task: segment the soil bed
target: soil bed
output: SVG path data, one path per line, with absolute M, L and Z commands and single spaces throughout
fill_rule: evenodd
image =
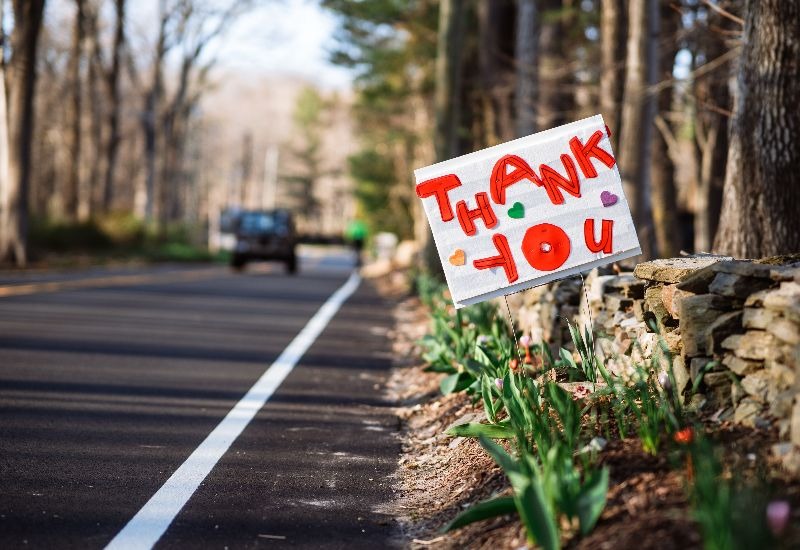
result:
M 398 298 L 394 347 L 397 365 L 388 386 L 388 397 L 398 404 L 403 450 L 395 480 L 398 501 L 395 509 L 406 544 L 411 548 L 526 548 L 525 530 L 516 516 L 506 516 L 472 524 L 450 533 L 442 534 L 440 529 L 471 505 L 496 495 L 512 493 L 505 476 L 474 439 L 447 436 L 444 432 L 455 422 L 479 422 L 484 417 L 481 405 L 463 393 L 442 396 L 439 391 L 440 374 L 425 372 L 417 342 L 429 330 L 429 315 L 419 300 L 403 290 L 403 278 L 397 274 L 383 280 L 382 286 Z M 645 453 L 638 438 L 621 439 L 612 437 L 600 456 L 601 463 L 610 467 L 610 482 L 606 506 L 594 530 L 585 538 L 562 536 L 564 548 L 585 549 L 703 548 L 700 528 L 692 518 L 687 493 L 687 465 L 665 444 L 658 457 Z M 792 504 L 791 524 L 777 548 L 800 548 L 800 483 L 781 471 L 771 449 L 778 440 L 777 430 L 751 429 L 724 422 L 712 422 L 710 412 L 705 419 L 706 434 L 723 448 L 725 468 L 746 479 L 757 474 L 767 478 L 776 495 Z

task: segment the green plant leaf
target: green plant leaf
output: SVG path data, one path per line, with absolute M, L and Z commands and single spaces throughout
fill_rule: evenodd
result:
M 547 503 L 541 483 L 536 472 L 527 467 L 522 468 L 500 445 L 484 437 L 479 437 L 481 445 L 505 472 L 515 492 L 514 498 L 518 512 L 527 531 L 531 543 L 536 542 L 546 550 L 557 550 L 559 546 L 559 537 L 554 515 Z
M 439 363 L 434 363 L 422 369 L 426 372 L 432 372 L 443 373 L 450 374 L 455 373 L 458 371 L 450 365 L 443 365 Z
M 441 532 L 448 532 L 474 522 L 492 518 L 502 515 L 517 513 L 515 501 L 513 497 L 498 497 L 493 499 L 481 502 L 471 507 L 460 514 L 449 524 Z
M 578 367 L 573 358 L 571 353 L 565 348 L 560 348 L 560 356 L 564 365 L 570 368 L 578 370 Z
M 691 392 L 693 394 L 697 393 L 699 389 L 705 375 L 709 371 L 719 365 L 719 361 L 710 361 L 703 365 L 700 369 L 692 386 Z
M 485 437 L 479 437 L 479 441 L 481 445 L 490 455 L 503 470 L 507 476 L 512 473 L 516 473 L 519 471 L 519 467 L 515 460 L 498 444 Z
M 583 344 L 581 336 L 576 325 L 574 325 L 567 319 L 567 323 L 571 338 L 576 349 L 580 354 L 582 345 Z
M 452 427 L 446 432 L 448 435 L 466 437 L 485 437 L 493 439 L 509 439 L 515 437 L 515 432 L 506 421 L 498 424 L 470 423 L 462 424 Z
M 530 542 L 537 543 L 546 550 L 557 550 L 560 546 L 559 535 L 554 515 L 546 502 L 542 485 L 540 480 L 529 478 L 529 482 L 521 486 L 518 482 L 515 491 L 515 499 L 517 506 L 517 510 L 526 528 Z
M 568 447 L 574 448 L 580 432 L 580 418 L 578 406 L 569 393 L 554 382 L 549 382 L 546 387 L 546 392 L 551 404 L 556 411 L 563 425 L 563 430 L 561 430 L 561 436 Z
M 475 359 L 484 366 L 497 368 L 499 366 L 497 359 L 493 358 L 489 353 L 487 353 L 483 346 L 481 346 L 476 343 L 474 353 Z
M 444 395 L 461 391 L 469 387 L 476 379 L 468 372 L 461 372 L 452 374 L 442 379 L 440 386 L 441 393 Z
M 484 371 L 484 365 L 472 358 L 467 358 L 464 362 L 464 366 L 477 377 L 479 375 Z
M 541 343 L 540 350 L 543 356 L 544 363 L 545 367 L 545 370 L 552 369 L 555 365 L 555 361 L 552 352 L 550 348 L 546 343 Z
M 582 488 L 577 503 L 577 510 L 579 521 L 581 534 L 585 536 L 593 529 L 605 506 L 608 488 L 609 476 L 609 471 L 607 467 L 600 470 L 593 472 L 591 476 L 587 479 Z
M 480 380 L 481 386 L 481 395 L 483 400 L 485 412 L 488 420 L 493 423 L 496 423 L 496 415 L 495 406 L 492 398 L 493 394 L 493 390 L 492 388 L 493 384 L 490 380 L 489 376 L 483 375 Z

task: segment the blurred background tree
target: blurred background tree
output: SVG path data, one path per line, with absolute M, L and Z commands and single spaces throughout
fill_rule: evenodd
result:
M 611 129 L 620 168 L 646 256 L 674 256 L 681 252 L 720 252 L 748 256 L 796 252 L 800 246 L 789 234 L 800 235 L 797 216 L 788 215 L 788 209 L 800 210 L 782 179 L 798 190 L 797 177 L 785 163 L 781 178 L 749 148 L 745 159 L 735 159 L 736 149 L 727 152 L 734 97 L 738 97 L 733 139 L 751 138 L 774 146 L 769 153 L 793 159 L 786 151 L 777 152 L 779 130 L 769 128 L 773 122 L 787 132 L 785 144 L 800 139 L 793 120 L 782 123 L 779 100 L 800 94 L 795 65 L 785 66 L 770 54 L 786 60 L 796 59 L 797 2 L 763 2 L 731 0 L 553 0 L 417 1 L 367 0 L 356 3 L 330 0 L 322 3 L 341 17 L 338 44 L 331 60 L 357 68 L 356 92 L 363 151 L 350 163 L 354 177 L 368 181 L 371 192 L 358 197 L 375 230 L 397 228 L 397 218 L 384 215 L 389 208 L 407 217 L 420 243 L 426 242 L 419 208 L 392 209 L 410 190 L 410 169 L 601 112 Z M 770 246 L 731 246 L 731 235 L 745 235 L 747 225 L 781 227 Z M 758 204 L 735 181 L 763 181 Z M 767 65 L 772 80 L 757 80 L 751 67 Z M 763 30 L 745 30 L 744 21 L 758 21 Z M 721 206 L 726 172 L 728 177 L 724 215 Z M 771 202 L 770 197 L 791 197 L 780 206 Z M 757 241 L 767 234 L 760 230 L 749 233 Z M 757 52 L 741 44 L 763 44 Z M 739 164 L 752 171 L 744 179 Z M 752 172 L 759 164 L 761 177 Z
M 292 146 L 291 153 L 297 162 L 298 168 L 295 173 L 286 177 L 289 188 L 289 194 L 293 201 L 293 205 L 302 221 L 307 224 L 314 220 L 318 215 L 319 203 L 316 192 L 319 181 L 325 171 L 322 156 L 322 132 L 324 128 L 327 107 L 320 93 L 314 87 L 306 87 L 300 93 L 293 114 L 293 120 L 297 133 L 297 143 Z
M 354 73 L 353 91 L 328 92 L 308 80 L 285 78 L 265 83 L 250 75 L 215 72 L 217 47 L 241 15 L 268 0 L 153 0 L 146 4 L 121 0 L 0 0 L 3 61 L 0 71 L 0 223 L 0 258 L 22 264 L 28 259 L 28 232 L 46 227 L 113 233 L 127 227 L 161 240 L 181 230 L 202 246 L 210 244 L 226 209 L 292 205 L 332 234 L 357 215 L 369 223 L 371 235 L 385 230 L 418 242 L 432 268 L 438 264 L 420 202 L 414 194 L 413 169 L 600 112 L 607 122 L 645 254 L 652 257 L 689 252 L 719 252 L 751 257 L 798 251 L 800 224 L 796 160 L 800 112 L 792 105 L 798 95 L 798 0 L 319 0 L 314 4 L 335 18 L 336 28 L 329 61 Z M 248 104 L 235 105 L 221 90 L 247 88 Z

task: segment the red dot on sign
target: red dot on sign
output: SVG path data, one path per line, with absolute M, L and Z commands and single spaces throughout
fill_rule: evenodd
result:
M 533 268 L 542 271 L 552 271 L 562 266 L 570 255 L 571 247 L 569 236 L 559 227 L 552 224 L 542 223 L 529 228 L 526 232 L 522 242 L 522 253 Z

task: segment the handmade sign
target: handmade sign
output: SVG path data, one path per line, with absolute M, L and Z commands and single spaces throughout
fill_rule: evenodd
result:
M 452 297 L 457 308 L 553 281 L 601 265 L 640 254 L 640 247 L 611 147 L 607 128 L 600 114 L 592 117 L 416 170 L 416 193 L 422 199 Z

